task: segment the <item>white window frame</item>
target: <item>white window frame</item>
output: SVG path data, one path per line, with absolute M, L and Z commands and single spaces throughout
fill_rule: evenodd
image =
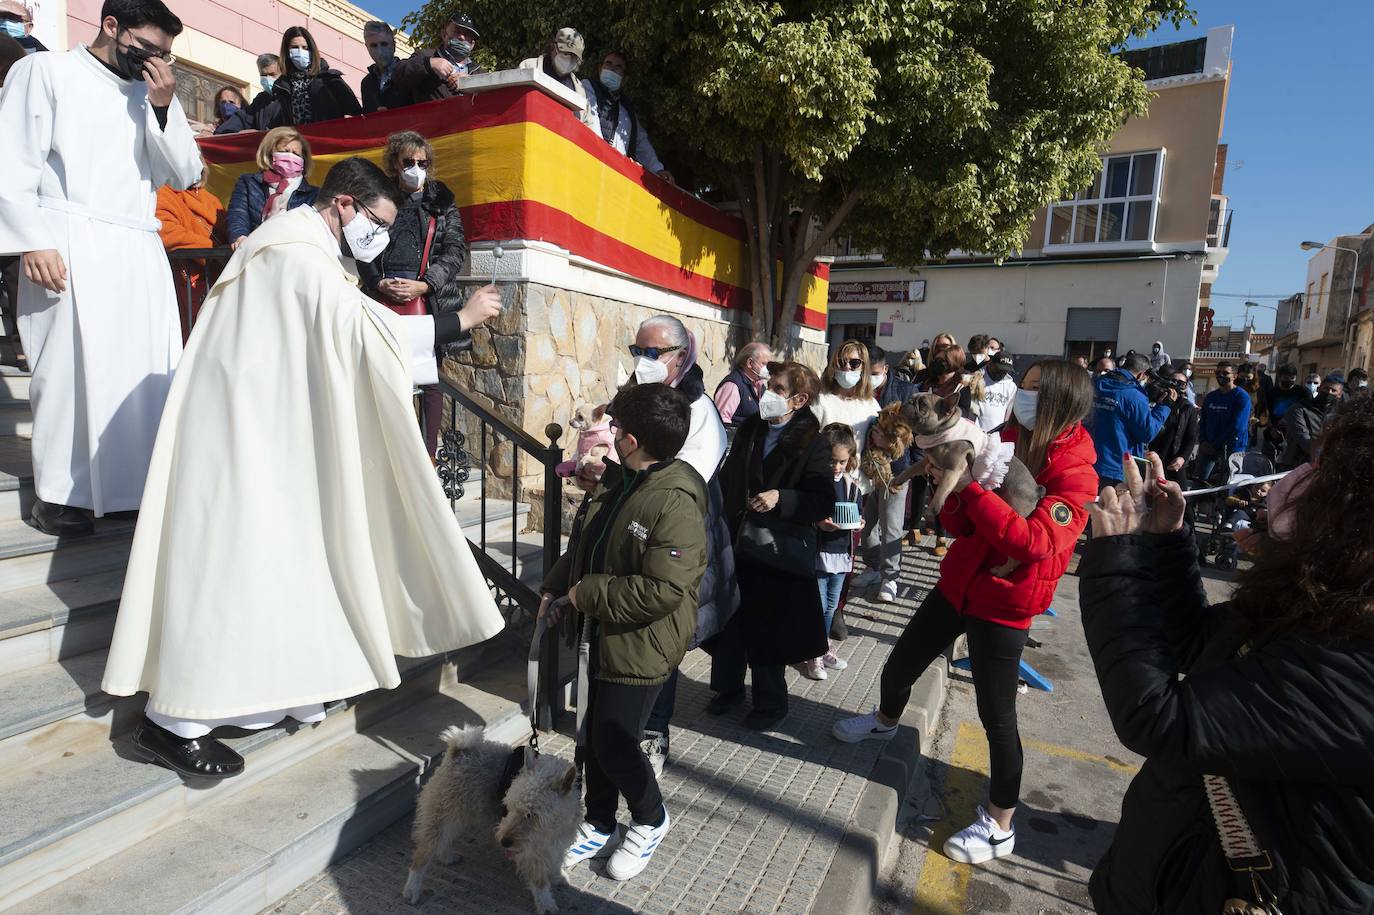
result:
M 1163 177 L 1166 160 L 1166 148 L 1115 152 L 1101 157 L 1101 166 L 1096 184 L 1096 197 L 1079 199 L 1076 194 L 1070 198 L 1050 204 L 1046 211 L 1044 250 L 1055 253 L 1078 253 L 1149 250 L 1157 250 L 1155 239 L 1161 202 Z M 1069 238 L 1075 238 L 1077 212 L 1080 207 L 1098 205 L 1099 216 L 1097 230 L 1100 235 L 1103 222 L 1101 218 L 1102 207 L 1108 204 L 1125 204 L 1125 212 L 1129 215 L 1130 205 L 1139 202 L 1152 202 L 1148 238 L 1140 240 L 1102 241 L 1053 243 L 1054 214 L 1056 209 L 1067 208 L 1071 211 Z M 1157 157 L 1152 190 L 1149 195 L 1104 196 L 1110 160 L 1154 153 Z M 1127 183 L 1128 191 L 1133 175 L 1128 174 Z

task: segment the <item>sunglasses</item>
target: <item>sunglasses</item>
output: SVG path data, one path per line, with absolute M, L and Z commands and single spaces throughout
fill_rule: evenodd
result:
M 423 159 L 403 158 L 401 161 L 404 168 L 408 168 L 416 166 L 423 168 L 428 168 L 431 160 Z
M 683 349 L 683 345 L 677 345 L 665 347 L 641 347 L 633 344 L 629 346 L 629 352 L 633 357 L 638 358 L 642 356 L 656 361 L 663 355 Z
M 838 360 L 838 366 L 841 368 L 846 368 L 850 370 L 862 369 L 864 363 L 861 358 L 852 358 L 847 360 L 843 359 Z

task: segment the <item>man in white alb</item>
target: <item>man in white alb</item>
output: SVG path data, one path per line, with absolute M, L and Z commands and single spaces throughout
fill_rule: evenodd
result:
M 400 197 L 394 182 L 372 163 L 354 156 L 331 167 L 313 207 L 300 207 L 264 223 L 237 250 L 206 301 L 173 383 L 155 446 L 102 687 L 110 695 L 150 694 L 133 740 L 146 753 L 184 775 L 222 779 L 242 771 L 243 759 L 210 734 L 218 726 L 263 728 L 283 719 L 320 720 L 326 703 L 401 683 L 394 656 L 423 657 L 475 644 L 496 634 L 504 624 L 434 472 L 413 412 L 412 385 L 438 382 L 435 351 L 501 311 L 495 286 L 477 290 L 458 313 L 401 318 L 361 294 L 354 267 L 385 251 Z
M 32 370 L 33 458 L 36 495 L 30 522 L 49 535 L 78 536 L 92 532 L 91 516 L 138 509 L 160 415 L 181 349 L 173 281 L 154 218 L 156 189 L 164 183 L 183 190 L 200 179 L 201 157 L 174 90 L 170 49 L 183 24 L 160 0 L 105 0 L 95 41 L 70 51 L 31 55 L 9 70 L 0 103 L 0 252 L 23 254 L 17 322 Z

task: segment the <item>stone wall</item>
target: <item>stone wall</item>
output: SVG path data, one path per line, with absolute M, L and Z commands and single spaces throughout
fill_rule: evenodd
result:
M 474 331 L 472 349 L 445 363 L 445 370 L 450 379 L 476 401 L 544 443 L 546 426 L 554 422 L 564 429 L 559 441 L 569 459 L 575 448 L 577 434 L 567 425 L 578 405 L 607 403 L 619 383 L 628 377 L 632 361 L 627 349 L 640 322 L 657 313 L 648 307 L 532 282 L 503 283 L 505 308 L 499 318 Z M 714 318 L 677 314 L 696 337 L 708 394 L 724 378 L 739 347 L 750 340 L 747 314 L 711 308 Z M 531 520 L 536 530 L 542 528 L 542 467 L 530 458 L 521 458 L 520 486 L 532 506 Z M 507 497 L 511 475 L 510 445 L 489 449 L 487 493 Z M 824 347 L 815 343 L 801 343 L 800 358 L 813 365 L 824 364 Z M 475 465 L 478 461 L 478 429 L 471 421 L 464 427 Z

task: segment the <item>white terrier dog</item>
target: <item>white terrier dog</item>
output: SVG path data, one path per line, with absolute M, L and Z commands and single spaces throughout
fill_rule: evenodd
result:
M 448 744 L 443 760 L 420 795 L 413 829 L 414 855 L 403 895 L 409 903 L 417 903 L 422 896 L 422 882 L 432 859 L 451 864 L 455 857 L 455 842 L 462 836 L 494 827 L 494 837 L 531 892 L 539 915 L 558 911 L 551 887 L 567 883 L 561 871 L 564 855 L 575 840 L 581 816 L 580 798 L 575 792 L 575 769 L 571 763 L 550 755 L 535 756 L 526 750 L 524 763 L 502 798 L 499 790 L 512 748 L 484 739 L 481 726 L 449 727 L 441 736 Z

